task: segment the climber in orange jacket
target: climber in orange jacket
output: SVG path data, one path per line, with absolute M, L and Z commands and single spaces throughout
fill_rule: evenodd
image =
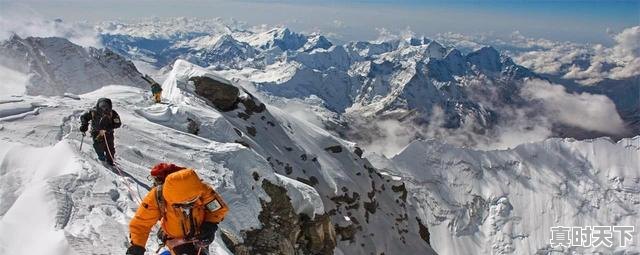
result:
M 151 175 L 154 179 L 155 185 L 144 198 L 129 226 L 130 232 L 131 245 L 127 251 L 126 255 L 143 255 L 146 250 L 145 246 L 152 227 L 161 219 L 161 231 L 158 236 L 173 254 L 202 255 L 208 254 L 208 246 L 213 242 L 217 228 L 217 224 L 221 222 L 228 211 L 228 207 L 219 194 L 215 192 L 213 188 L 201 181 L 194 170 L 166 163 L 160 163 L 152 168 Z

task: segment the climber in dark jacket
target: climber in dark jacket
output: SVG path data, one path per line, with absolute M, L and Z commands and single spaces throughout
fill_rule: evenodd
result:
M 89 122 L 91 122 L 91 135 L 93 139 L 93 146 L 97 154 L 100 161 L 105 161 L 110 165 L 114 165 L 113 157 L 115 156 L 114 133 L 114 129 L 121 127 L 121 121 L 117 112 L 112 109 L 112 103 L 110 99 L 106 98 L 100 98 L 97 103 L 95 108 L 92 108 L 81 116 L 81 122 L 80 131 L 84 134 L 88 129 Z

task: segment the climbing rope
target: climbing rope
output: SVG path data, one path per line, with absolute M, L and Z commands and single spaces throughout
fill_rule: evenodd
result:
M 124 177 L 123 171 L 119 166 L 115 164 L 115 158 L 111 152 L 109 148 L 110 148 L 108 142 L 106 138 L 107 137 L 103 135 L 103 139 L 105 143 L 105 146 L 110 157 L 113 163 L 113 167 L 117 170 L 119 175 L 121 179 L 125 184 L 133 200 L 139 205 L 142 203 L 142 199 L 140 195 L 134 192 L 130 185 L 130 184 Z

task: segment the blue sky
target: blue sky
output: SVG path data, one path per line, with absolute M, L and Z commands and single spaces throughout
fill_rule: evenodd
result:
M 438 33 L 453 32 L 473 35 L 482 34 L 505 35 L 517 30 L 526 36 L 584 43 L 602 43 L 609 45 L 612 41 L 607 32 L 616 33 L 627 27 L 640 25 L 640 0 L 617 1 L 613 0 L 592 0 L 588 1 L 576 0 L 481 0 L 453 1 L 383 0 L 319 1 L 315 0 L 277 1 L 263 0 L 223 1 L 185 0 L 181 1 L 159 0 L 126 1 L 122 0 L 89 1 L 81 0 L 38 0 L 16 1 L 0 0 L 0 16 L 2 12 L 27 9 L 47 18 L 61 18 L 68 21 L 81 20 L 93 21 L 150 17 L 167 17 L 184 16 L 232 18 L 253 25 L 265 24 L 274 25 L 284 25 L 298 31 L 308 32 L 319 31 L 343 40 L 362 40 L 375 39 L 382 28 L 395 33 L 408 28 L 416 34 L 432 36 Z

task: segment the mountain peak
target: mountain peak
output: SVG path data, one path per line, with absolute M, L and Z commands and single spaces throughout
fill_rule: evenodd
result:
M 430 58 L 443 59 L 446 53 L 446 49 L 442 45 L 435 41 L 431 41 L 426 46 L 427 54 Z
M 405 39 L 406 43 L 411 46 L 418 46 L 427 44 L 432 41 L 431 40 L 423 36 L 419 37 L 413 37 L 413 36 Z
M 316 49 L 328 49 L 333 46 L 333 43 L 332 43 L 325 37 L 321 35 L 317 34 L 313 34 L 307 38 L 307 43 L 303 46 L 303 51 L 308 52 L 312 51 Z
M 481 70 L 495 73 L 500 71 L 502 67 L 501 59 L 500 54 L 494 47 L 486 46 L 470 53 L 466 57 L 468 62 L 470 63 L 478 69 Z

